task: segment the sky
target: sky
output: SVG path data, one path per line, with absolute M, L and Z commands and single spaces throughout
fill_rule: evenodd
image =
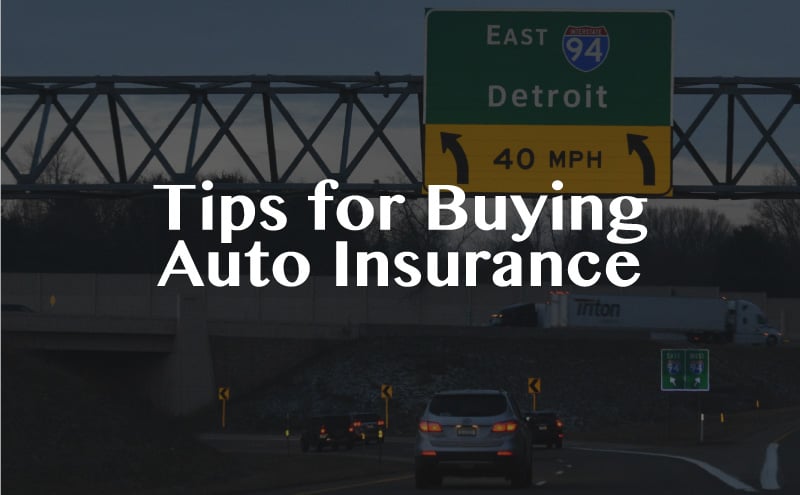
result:
M 787 76 L 800 74 L 800 63 L 792 48 L 800 6 L 795 0 L 764 1 L 756 4 L 750 0 L 579 1 L 375 0 L 194 0 L 190 1 L 114 0 L 3 0 L 2 6 L 2 72 L 6 75 L 86 75 L 91 74 L 150 75 L 173 74 L 370 74 L 376 71 L 386 74 L 422 74 L 423 65 L 425 8 L 636 10 L 672 10 L 675 14 L 675 75 L 680 76 Z
M 800 14 L 800 3 L 795 0 L 764 1 L 756 5 L 750 0 L 707 1 L 701 0 L 576 1 L 398 0 L 212 0 L 173 1 L 131 0 L 3 0 L 0 8 L 2 19 L 0 72 L 4 75 L 210 75 L 261 74 L 368 75 L 378 71 L 386 75 L 423 74 L 426 8 L 581 10 L 670 10 L 674 12 L 674 76 L 800 76 L 800 60 L 795 52 L 795 35 Z M 732 207 L 742 220 L 749 206 L 742 201 Z M 795 110 L 790 129 L 800 129 L 800 121 Z M 10 123 L 11 104 L 3 112 L 3 124 Z M 684 166 L 684 173 L 699 176 L 699 169 Z M 4 137 L 9 132 L 4 124 Z

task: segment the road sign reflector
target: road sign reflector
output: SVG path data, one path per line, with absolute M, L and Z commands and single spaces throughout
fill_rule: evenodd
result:
M 541 392 L 541 379 L 537 377 L 529 377 L 528 380 L 528 394 L 537 394 Z
M 229 400 L 230 398 L 230 388 L 228 387 L 219 387 L 218 390 L 218 400 L 225 401 Z

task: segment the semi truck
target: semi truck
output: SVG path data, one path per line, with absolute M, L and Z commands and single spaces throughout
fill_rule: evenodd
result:
M 614 295 L 593 295 L 562 293 L 553 293 L 545 303 L 521 303 L 504 308 L 491 316 L 490 324 L 497 326 L 529 326 L 543 328 L 557 328 L 633 330 L 648 331 L 654 333 L 679 334 L 692 342 L 726 342 L 740 344 L 761 344 L 772 346 L 782 342 L 782 332 L 770 324 L 759 307 L 750 301 L 740 299 L 680 297 L 657 297 Z

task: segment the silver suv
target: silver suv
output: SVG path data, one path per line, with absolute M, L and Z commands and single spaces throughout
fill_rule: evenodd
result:
M 532 452 L 530 431 L 515 402 L 506 392 L 498 390 L 454 390 L 435 394 L 428 403 L 419 421 L 415 447 L 415 480 L 417 489 L 441 485 L 443 475 L 464 476 L 503 476 L 510 480 L 515 487 L 526 487 L 531 485 Z

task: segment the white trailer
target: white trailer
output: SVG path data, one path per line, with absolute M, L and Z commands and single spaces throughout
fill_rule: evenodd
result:
M 551 295 L 545 304 L 537 305 L 537 325 L 546 328 L 568 327 L 575 328 L 639 329 L 654 332 L 679 332 L 694 342 L 725 342 L 775 345 L 782 341 L 782 333 L 769 324 L 762 311 L 756 304 L 746 300 L 729 300 L 722 298 L 658 297 L 607 295 L 586 295 L 560 293 Z

